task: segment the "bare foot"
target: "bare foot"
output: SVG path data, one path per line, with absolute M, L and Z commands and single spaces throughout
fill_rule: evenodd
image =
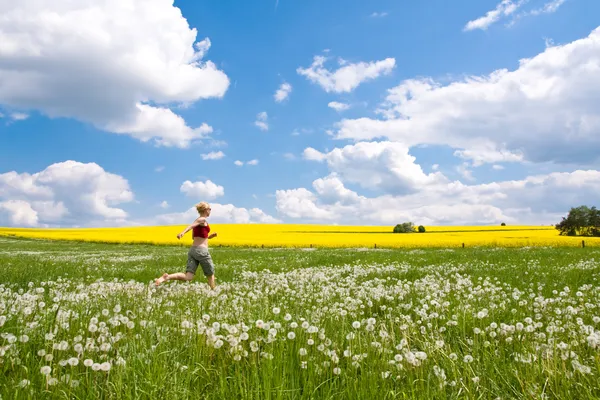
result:
M 161 277 L 155 280 L 155 285 L 158 286 L 162 283 L 167 280 L 168 274 L 166 273 L 164 273 Z

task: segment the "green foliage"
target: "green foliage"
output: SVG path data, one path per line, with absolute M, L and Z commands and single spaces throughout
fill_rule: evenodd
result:
M 423 225 L 419 225 L 418 230 L 419 233 L 423 233 L 427 231 L 426 230 L 424 226 Z
M 503 222 L 502 221 L 501 226 L 505 226 L 507 225 Z
M 416 231 L 416 229 L 412 222 L 404 222 L 404 223 L 396 225 L 393 230 L 394 233 L 412 233 Z
M 573 236 L 593 236 L 600 237 L 600 211 L 594 206 L 590 207 L 581 205 L 583 206 L 571 208 L 567 217 L 563 217 L 561 222 L 555 225 L 555 228 L 560 231 L 560 235 Z

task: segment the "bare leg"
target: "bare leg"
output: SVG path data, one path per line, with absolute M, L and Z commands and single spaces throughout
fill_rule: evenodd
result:
M 214 274 L 207 277 L 207 279 L 208 283 L 211 288 L 211 289 L 215 289 L 215 278 Z
M 185 272 L 187 273 L 178 273 L 170 274 L 164 273 L 160 278 L 156 279 L 155 283 L 156 285 L 157 286 L 166 281 L 171 280 L 175 280 L 190 281 L 194 278 L 194 274 L 190 272 Z

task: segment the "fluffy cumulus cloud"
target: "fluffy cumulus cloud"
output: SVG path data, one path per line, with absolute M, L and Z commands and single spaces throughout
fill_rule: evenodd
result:
M 74 118 L 113 133 L 129 135 L 144 142 L 154 140 L 157 145 L 187 147 L 193 141 L 206 138 L 213 130 L 206 122 L 192 128 L 168 107 L 172 104 L 189 104 L 201 99 L 221 98 L 229 87 L 229 78 L 212 62 L 203 60 L 211 45 L 209 38 L 197 42 L 197 30 L 191 28 L 172 0 L 83 0 L 79 1 L 61 0 L 42 2 L 35 0 L 21 0 L 17 2 L 0 1 L 0 104 L 19 110 L 38 110 L 48 116 Z
M 190 197 L 201 199 L 207 199 L 211 200 L 219 197 L 224 196 L 224 187 L 216 184 L 210 180 L 193 182 L 187 180 L 180 186 L 180 191 Z
M 325 56 L 315 56 L 310 67 L 304 68 L 301 67 L 297 68 L 297 73 L 305 77 L 310 81 L 317 84 L 327 92 L 341 93 L 342 92 L 351 92 L 363 83 L 391 73 L 395 66 L 395 58 L 388 58 L 378 61 L 350 63 L 344 60 L 339 60 L 340 67 L 334 71 L 327 70 L 324 65 L 327 60 Z
M 577 170 L 572 172 L 556 173 L 528 177 L 524 179 L 475 185 L 467 185 L 459 181 L 439 183 L 425 187 L 414 193 L 403 195 L 386 194 L 375 197 L 364 197 L 347 188 L 336 173 L 314 181 L 312 191 L 305 188 L 276 191 L 276 208 L 281 215 L 296 220 L 320 222 L 335 222 L 347 224 L 377 224 L 392 225 L 406 220 L 425 225 L 466 224 L 498 224 L 502 222 L 513 224 L 553 224 L 559 222 L 573 204 L 589 204 L 600 196 L 600 171 L 590 170 Z
M 400 142 L 360 142 L 355 144 L 335 149 L 325 154 L 311 148 L 306 148 L 303 154 L 305 159 L 321 162 L 326 162 L 330 170 L 348 182 L 352 182 L 369 189 L 376 189 L 393 194 L 401 194 L 414 192 L 427 186 L 447 182 L 446 178 L 440 171 L 426 174 L 415 161 L 415 157 L 411 156 L 407 147 Z
M 532 58 L 521 60 L 518 68 L 511 70 L 501 69 L 484 76 L 467 78 L 442 85 L 432 79 L 410 79 L 389 90 L 386 100 L 379 109 L 382 119 L 362 118 L 341 120 L 334 131 L 334 138 L 359 141 L 385 138 L 402 143 L 410 147 L 420 144 L 447 145 L 457 150 L 456 155 L 477 164 L 522 161 L 563 163 L 588 166 L 600 157 L 600 109 L 596 106 L 600 97 L 600 27 L 585 37 L 560 46 L 551 46 Z
M 265 213 L 264 211 L 258 208 L 252 208 L 248 209 L 241 207 L 237 207 L 231 204 L 210 203 L 211 209 L 210 223 L 269 223 L 267 224 L 281 223 L 281 220 Z M 183 225 L 191 223 L 198 215 L 197 211 L 194 206 L 180 213 L 161 214 L 145 222 L 145 224 L 152 225 Z
M 32 174 L 13 171 L 0 175 L 0 225 L 17 226 L 73 226 L 118 225 L 125 223 L 129 213 L 116 206 L 135 200 L 126 178 L 106 171 L 95 163 L 80 163 L 71 160 L 50 165 L 42 171 Z

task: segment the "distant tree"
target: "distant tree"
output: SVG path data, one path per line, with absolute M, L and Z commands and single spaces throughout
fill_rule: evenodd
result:
M 501 226 L 505 226 L 507 225 L 503 222 L 502 221 Z
M 418 231 L 419 233 L 423 233 L 427 231 L 426 230 L 424 226 L 423 225 L 419 225 L 418 227 Z
M 404 223 L 396 225 L 393 230 L 394 233 L 411 233 L 415 232 L 415 228 L 412 222 L 404 222 Z
M 560 235 L 573 236 L 600 236 L 600 211 L 595 206 L 591 207 L 586 206 L 582 206 L 571 208 L 566 218 L 562 218 L 561 222 L 555 225 L 555 228 L 560 231 Z

